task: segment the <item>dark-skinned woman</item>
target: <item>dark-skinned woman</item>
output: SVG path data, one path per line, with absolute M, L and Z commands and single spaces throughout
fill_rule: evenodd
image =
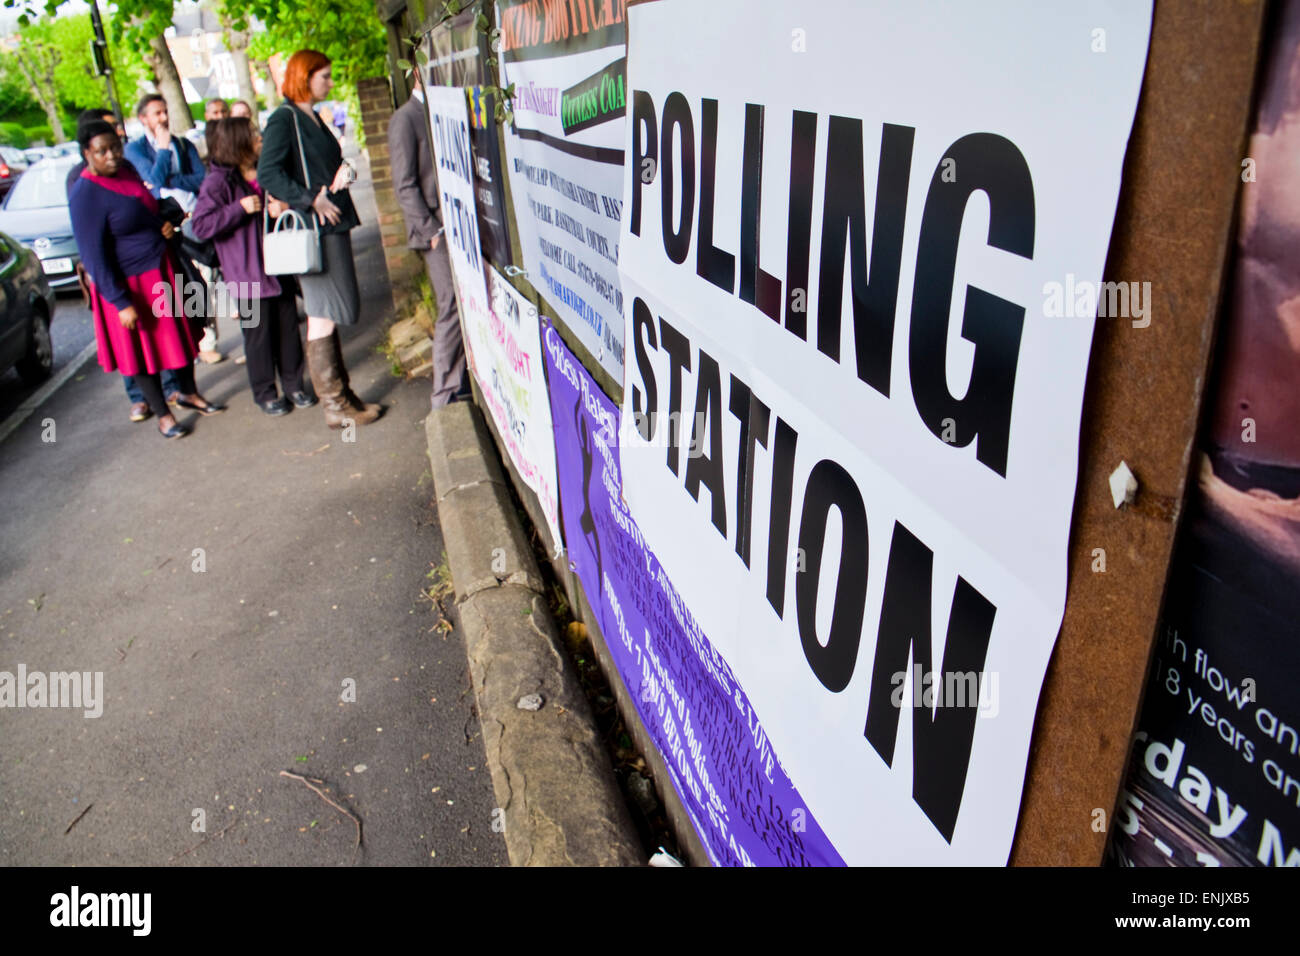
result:
M 206 415 L 225 410 L 198 395 L 191 364 L 198 350 L 186 319 L 173 315 L 175 270 L 167 242 L 175 228 L 160 217 L 158 204 L 131 164 L 123 160 L 122 142 L 111 124 L 92 121 L 79 128 L 78 141 L 88 166 L 70 193 L 70 214 L 79 252 L 91 281 L 91 306 L 100 366 L 106 371 L 132 375 L 159 422 L 159 430 L 166 438 L 180 438 L 189 431 L 175 421 L 163 396 L 160 374 L 164 369 L 173 369 L 181 392 L 180 405 Z

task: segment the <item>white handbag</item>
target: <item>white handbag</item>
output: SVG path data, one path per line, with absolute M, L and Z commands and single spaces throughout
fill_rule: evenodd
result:
M 263 249 L 264 269 L 268 275 L 299 275 L 321 272 L 322 256 L 319 230 L 314 212 L 310 212 L 311 224 L 310 229 L 299 211 L 290 209 L 279 216 L 273 228 L 269 228 L 269 212 L 264 202 L 264 224 Z M 310 183 L 297 115 L 293 119 L 297 136 L 299 156 L 303 166 L 304 183 L 310 191 Z
M 281 214 L 273 229 L 265 233 L 263 244 L 264 267 L 267 275 L 297 275 L 321 272 L 322 262 L 320 240 L 314 217 L 310 229 L 299 212 L 291 209 Z M 294 224 L 291 228 L 284 228 L 290 221 Z

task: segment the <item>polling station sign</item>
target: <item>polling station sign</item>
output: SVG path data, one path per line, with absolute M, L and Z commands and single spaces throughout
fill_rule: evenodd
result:
M 619 411 L 545 318 L 541 332 L 546 354 L 560 496 L 570 566 L 582 583 L 617 673 L 645 730 L 663 756 L 667 774 L 713 866 L 818 866 L 843 864 L 790 779 L 752 705 L 662 569 L 622 499 L 618 457 Z
M 463 329 L 474 329 L 491 325 L 491 310 L 485 281 L 474 189 L 474 160 L 470 138 L 465 92 L 462 88 L 426 87 L 433 151 L 437 169 L 442 218 Z M 475 361 L 471 344 L 470 361 Z
M 846 863 L 1004 864 L 1011 849 L 1038 697 L 1063 614 L 1082 399 L 1095 317 L 1046 309 L 1047 289 L 1101 279 L 1150 37 L 1151 3 L 997 4 L 834 2 L 795 12 L 785 2 L 659 2 L 629 7 L 628 110 L 620 259 L 627 359 L 620 445 L 623 496 L 649 547 L 745 693 L 806 807 Z

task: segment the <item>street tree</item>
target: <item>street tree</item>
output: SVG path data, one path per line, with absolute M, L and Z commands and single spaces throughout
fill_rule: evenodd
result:
M 239 18 L 237 13 L 230 12 L 238 9 L 235 5 L 224 0 L 214 3 L 214 9 L 222 28 L 223 42 L 233 61 L 235 75 L 238 86 L 238 97 L 252 105 L 256 103 L 256 97 L 249 53 L 250 31 L 245 20 Z
M 173 132 L 183 134 L 194 127 L 180 77 L 165 39 L 165 31 L 173 25 L 173 0 L 115 0 L 111 21 L 115 31 L 129 50 L 140 56 L 152 71 L 155 84 L 166 101 Z M 52 18 L 66 0 L 10 0 L 3 0 L 3 7 L 19 11 L 18 23 L 24 29 L 36 21 L 39 9 Z
M 56 72 L 63 61 L 63 52 L 53 36 L 54 20 L 43 19 L 25 26 L 19 35 L 18 43 L 12 54 L 14 63 L 46 115 L 47 121 L 57 142 L 66 140 L 63 126 L 56 83 Z

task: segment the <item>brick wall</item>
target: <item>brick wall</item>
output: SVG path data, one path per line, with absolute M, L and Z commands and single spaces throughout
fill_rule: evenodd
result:
M 382 243 L 389 276 L 396 316 L 400 319 L 410 314 L 419 299 L 417 279 L 422 267 L 420 258 L 406 247 L 406 227 L 393 190 L 387 137 L 389 120 L 393 111 L 388 77 L 362 79 L 358 85 L 362 121 L 370 163 Z

